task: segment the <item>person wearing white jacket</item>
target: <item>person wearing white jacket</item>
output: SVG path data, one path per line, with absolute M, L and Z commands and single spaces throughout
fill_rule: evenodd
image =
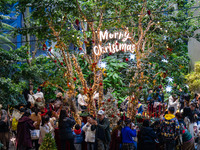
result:
M 173 107 L 174 107 L 175 111 L 174 110 L 174 114 L 177 112 L 179 105 L 178 97 L 174 95 L 172 96 L 170 96 L 169 99 L 168 104 L 168 108 Z
M 94 121 L 93 117 L 92 116 L 88 116 L 87 118 L 87 122 L 82 128 L 82 129 L 85 133 L 85 141 L 87 144 L 87 150 L 94 150 L 95 148 L 95 136 L 96 130 L 92 130 L 91 127 Z
M 54 137 L 54 133 L 53 135 L 54 129 L 51 125 L 49 121 L 49 116 L 43 116 L 42 119 L 42 123 L 40 127 L 40 130 L 39 143 L 41 145 L 45 136 L 47 133 L 51 133 L 52 135 L 52 137 Z

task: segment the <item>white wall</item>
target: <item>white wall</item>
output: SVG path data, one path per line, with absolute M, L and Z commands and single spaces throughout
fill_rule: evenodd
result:
M 191 69 L 195 68 L 194 67 L 194 65 L 196 61 L 200 61 L 200 42 L 198 41 L 194 38 L 190 38 L 188 44 L 188 52 L 191 60 L 190 65 Z M 196 12 L 195 10 L 194 16 L 200 16 L 200 10 L 199 8 Z M 195 31 L 195 34 L 200 33 L 200 29 L 199 29 Z M 200 6 L 199 4 L 199 0 L 196 0 L 197 4 L 196 6 Z

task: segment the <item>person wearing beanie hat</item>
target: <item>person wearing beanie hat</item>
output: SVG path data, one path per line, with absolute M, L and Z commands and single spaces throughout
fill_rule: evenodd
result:
M 90 128 L 93 130 L 97 129 L 96 130 L 96 137 L 98 146 L 98 150 L 108 150 L 109 148 L 109 144 L 111 140 L 110 129 L 110 123 L 108 119 L 108 118 L 105 117 L 105 112 L 103 110 L 99 110 L 98 113 L 98 117 L 97 121 L 94 121 L 94 125 Z

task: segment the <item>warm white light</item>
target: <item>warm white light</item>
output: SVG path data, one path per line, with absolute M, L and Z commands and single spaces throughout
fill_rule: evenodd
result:
M 76 38 L 79 39 L 79 37 Z
M 67 28 L 70 29 L 70 27 Z
M 165 30 L 166 33 L 169 31 Z
M 167 92 L 171 92 L 172 91 L 172 87 L 171 86 L 167 86 L 166 89 Z
M 130 60 L 133 59 L 134 60 L 135 59 L 135 55 L 134 54 L 130 54 Z
M 174 81 L 173 80 L 173 78 L 169 77 L 168 80 L 170 82 Z
M 71 36 L 74 37 L 74 35 Z

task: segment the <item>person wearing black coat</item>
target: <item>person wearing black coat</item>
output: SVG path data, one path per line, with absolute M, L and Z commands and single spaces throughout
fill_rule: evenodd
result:
M 59 132 L 61 143 L 61 150 L 66 150 L 66 142 L 68 141 L 70 144 L 70 150 L 75 150 L 74 145 L 74 137 L 72 129 L 75 124 L 75 120 L 71 117 L 68 117 L 68 110 L 64 109 L 62 109 L 60 113 L 59 122 Z
M 138 146 L 142 149 L 140 150 L 155 150 L 156 146 L 155 140 L 157 139 L 156 136 L 156 135 L 154 131 L 150 126 L 149 128 L 149 120 L 144 120 L 143 125 L 140 131 L 139 142 L 140 145 Z

